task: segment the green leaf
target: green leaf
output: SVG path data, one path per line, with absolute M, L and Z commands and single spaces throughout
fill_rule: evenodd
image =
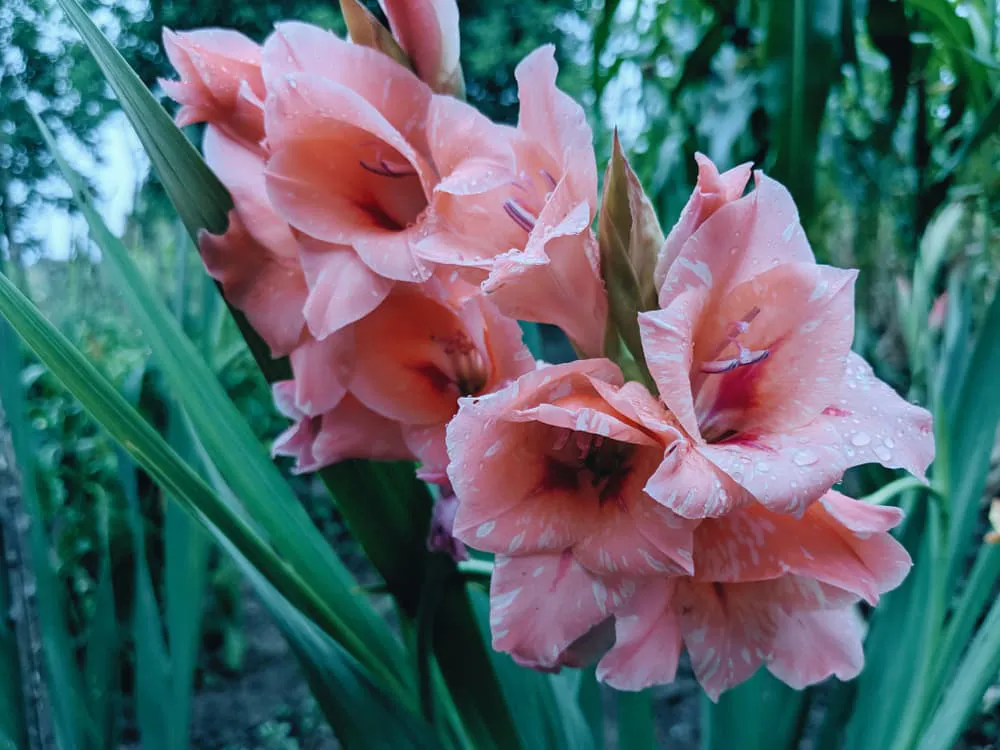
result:
M 742 750 L 791 750 L 798 747 L 806 715 L 807 703 L 805 692 L 791 689 L 763 669 L 747 681 L 724 693 L 715 705 L 706 697 L 702 697 L 703 734 L 701 744 L 702 750 L 723 750 L 738 747 Z
M 203 359 L 156 294 L 151 290 L 131 260 L 122 242 L 109 231 L 73 172 L 63 160 L 42 121 L 38 125 L 72 189 L 74 197 L 106 259 L 118 277 L 123 298 L 139 324 L 176 399 L 183 406 L 208 454 L 251 518 L 282 559 L 282 565 L 292 570 L 311 601 L 322 602 L 325 610 L 339 621 L 335 636 L 363 664 L 380 676 L 386 687 L 395 691 L 408 704 L 413 698 L 404 688 L 400 673 L 402 658 L 398 643 L 374 610 L 351 594 L 355 582 L 315 526 Z
M 955 746 L 985 692 L 1000 670 L 1000 599 L 996 599 L 954 676 L 949 682 L 942 701 L 932 713 L 917 746 L 918 750 L 936 750 Z
M 651 748 L 656 747 L 651 698 L 649 691 L 639 692 L 616 692 L 618 727 L 618 737 L 619 747 L 626 748 Z
M 511 707 L 521 745 L 532 750 L 561 750 L 566 747 L 575 750 L 588 750 L 595 746 L 591 726 L 588 722 L 593 716 L 585 715 L 578 699 L 581 678 L 586 679 L 585 675 L 568 670 L 554 676 L 532 671 L 519 666 L 508 655 L 491 651 L 489 656 L 501 684 L 505 698 Z M 479 628 L 485 638 L 489 637 L 489 603 L 487 594 L 470 585 L 469 592 Z
M 93 616 L 87 638 L 83 676 L 85 683 L 87 703 L 94 721 L 96 733 L 94 748 L 118 747 L 118 723 L 120 707 L 119 680 L 121 647 L 110 560 L 105 548 L 102 554 L 100 578 L 98 582 Z

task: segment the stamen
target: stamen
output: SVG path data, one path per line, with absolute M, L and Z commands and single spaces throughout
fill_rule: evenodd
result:
M 380 159 L 377 165 L 371 164 L 363 160 L 359 161 L 360 166 L 370 172 L 385 177 L 398 178 L 416 175 L 416 172 L 410 165 L 405 163 L 391 162 L 385 159 Z
M 480 393 L 486 385 L 487 379 L 485 360 L 477 348 L 473 350 L 452 356 L 456 375 L 456 383 L 460 392 L 464 397 Z
M 769 355 L 769 349 L 757 350 L 751 350 L 739 343 L 738 338 L 749 329 L 751 323 L 760 314 L 760 307 L 754 306 L 743 318 L 730 324 L 726 336 L 726 340 L 717 349 L 713 357 L 708 361 L 703 362 L 700 368 L 701 372 L 709 374 L 721 374 L 742 366 L 750 365 L 761 361 Z M 731 344 L 737 347 L 737 357 L 719 359 L 720 354 Z
M 541 169 L 541 174 L 549 184 L 550 190 L 554 190 L 557 185 L 557 181 L 551 173 L 544 169 Z
M 520 227 L 528 232 L 532 231 L 538 218 L 529 212 L 515 200 L 509 198 L 504 204 L 504 210 L 511 219 Z

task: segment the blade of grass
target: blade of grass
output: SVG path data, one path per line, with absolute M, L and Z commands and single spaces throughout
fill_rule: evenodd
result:
M 928 719 L 926 729 L 919 738 L 918 750 L 936 750 L 955 746 L 985 692 L 1000 670 L 1000 599 L 996 599 L 944 694 L 943 699 Z
M 647 690 L 640 692 L 616 692 L 618 741 L 620 748 L 656 748 L 651 695 Z
M 10 594 L 5 541 L 4 536 L 4 525 L 0 523 L 0 750 L 15 750 L 28 747 L 28 738 L 25 720 L 25 707 L 21 687 L 22 682 L 21 665 L 17 635 L 13 625 L 12 608 L 13 600 Z

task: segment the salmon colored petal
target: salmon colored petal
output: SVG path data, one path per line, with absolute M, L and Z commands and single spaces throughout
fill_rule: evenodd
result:
M 446 444 L 446 423 L 430 425 L 402 425 L 402 434 L 405 443 L 414 456 L 422 464 L 417 471 L 417 475 L 421 480 L 432 484 L 443 485 L 449 485 L 447 474 L 447 469 L 449 461 Z M 449 531 L 454 527 L 453 518 Z
M 676 600 L 683 637 L 697 679 L 711 700 L 716 703 L 722 692 L 750 678 L 771 655 L 777 628 L 777 611 L 768 601 L 755 599 L 742 595 L 737 587 L 718 584 L 699 584 L 682 581 L 678 586 Z
M 684 208 L 677 223 L 671 230 L 659 254 L 654 274 L 654 279 L 657 289 L 663 284 L 667 271 L 676 259 L 686 241 L 703 222 L 723 205 L 738 199 L 742 196 L 751 172 L 752 164 L 748 162 L 740 165 L 720 175 L 718 169 L 710 159 L 702 154 L 696 152 L 695 157 L 698 167 L 698 175 L 696 187 Z
M 265 110 L 266 124 L 272 154 L 266 172 L 268 193 L 276 209 L 292 226 L 317 239 L 336 244 L 351 245 L 374 271 L 385 277 L 410 281 L 426 279 L 430 273 L 414 255 L 411 246 L 434 179 L 430 166 L 374 107 L 350 89 L 310 74 L 294 74 L 273 83 Z M 392 162 L 392 169 L 376 166 Z
M 169 95 L 183 105 L 177 119 L 179 125 L 207 122 L 217 125 L 234 138 L 255 147 L 264 136 L 261 102 L 265 94 L 261 71 L 261 47 L 238 32 L 224 29 L 205 29 L 178 33 L 164 28 L 163 37 L 164 48 L 171 63 L 180 75 L 181 81 L 162 81 L 163 88 Z
M 369 410 L 349 394 L 334 409 L 322 415 L 320 428 L 317 433 L 313 449 L 316 458 L 323 465 L 330 465 L 349 459 L 398 460 L 411 460 L 413 455 L 404 442 L 400 425 Z
M 459 64 L 460 41 L 459 30 L 459 12 L 456 0 L 380 0 L 379 3 L 388 18 L 393 34 L 412 62 L 419 76 L 436 90 L 451 93 L 456 83 L 456 76 L 461 81 L 461 72 Z
M 816 261 L 803 231 L 793 199 L 783 186 L 759 172 L 755 172 L 756 189 L 749 195 L 724 205 L 709 217 L 685 243 L 675 262 L 670 265 L 660 293 L 660 305 L 665 308 L 677 296 L 690 287 L 709 289 L 713 300 L 721 300 L 734 287 L 776 265 L 793 262 L 810 264 Z
M 935 454 L 932 416 L 928 411 L 903 399 L 890 387 L 875 376 L 870 365 L 860 356 L 850 352 L 840 393 L 824 411 L 821 417 L 840 437 L 839 447 L 850 466 L 868 463 L 879 463 L 889 468 L 903 468 L 922 479 Z
M 842 681 L 853 679 L 860 673 L 864 663 L 862 644 L 864 629 L 863 621 L 853 606 L 831 611 L 783 613 L 779 615 L 773 653 L 767 665 L 772 674 L 793 688 L 800 690 L 834 675 Z
M 456 411 L 458 398 L 462 395 L 480 394 L 489 382 L 492 369 L 489 351 L 484 351 L 476 342 L 478 334 L 472 334 L 457 310 L 448 305 L 421 293 L 415 285 L 397 285 L 376 310 L 352 325 L 356 344 L 354 365 L 358 374 L 352 382 L 351 391 L 370 408 L 388 418 L 410 424 L 435 424 L 447 421 Z
M 685 440 L 680 439 L 668 447 L 659 466 L 646 483 L 645 492 L 665 507 L 685 518 L 698 519 L 722 516 L 753 502 L 754 498 L 749 492 L 702 455 L 702 449 Z
M 659 438 L 664 445 L 671 445 L 682 436 L 670 414 L 664 408 L 663 404 L 647 390 L 645 386 L 635 381 L 629 381 L 619 388 L 596 378 L 589 378 L 590 384 L 604 400 L 625 418 L 636 424 L 641 426 Z
M 558 68 L 555 61 L 553 45 L 544 45 L 531 53 L 519 63 L 515 71 L 520 105 L 518 128 L 545 147 L 556 159 L 565 165 L 566 177 L 575 200 L 588 202 L 589 218 L 593 218 L 597 196 L 597 174 L 596 161 L 593 155 L 593 136 L 582 107 L 574 100 L 556 87 Z
M 760 506 L 749 507 L 719 518 L 703 522 L 695 532 L 695 567 L 697 579 L 707 581 L 747 581 L 779 578 L 789 573 L 808 577 L 855 594 L 874 604 L 882 593 L 898 586 L 911 567 L 911 561 L 904 548 L 887 533 L 855 532 L 839 523 L 821 504 L 814 504 L 801 519 L 770 512 Z M 851 505 L 860 502 L 831 494 L 829 501 L 843 513 L 852 513 Z
M 308 416 L 319 416 L 335 407 L 345 395 L 351 377 L 353 354 L 353 337 L 349 331 L 343 331 L 322 341 L 309 338 L 304 341 L 291 352 L 290 362 L 294 377 L 294 404 L 297 411 Z
M 388 296 L 395 283 L 373 272 L 350 247 L 331 245 L 302 234 L 298 239 L 303 267 L 310 289 L 303 311 L 306 321 L 313 336 L 322 339 L 369 314 Z
M 274 357 L 285 356 L 301 342 L 305 329 L 302 307 L 307 290 L 297 261 L 274 255 L 269 248 L 259 244 L 243 225 L 241 218 L 234 210 L 229 212 L 229 228 L 224 235 L 213 235 L 203 231 L 199 237 L 199 248 L 208 273 L 221 283 L 226 299 L 245 313 L 250 323 L 268 345 Z
M 442 178 L 436 188 L 437 192 L 463 196 L 480 194 L 510 182 L 516 177 L 514 153 L 511 142 L 514 131 L 507 127 L 495 124 L 471 106 L 452 97 L 439 95 L 432 98 L 428 114 L 428 140 L 431 158 Z
M 326 30 L 300 22 L 277 23 L 274 33 L 264 43 L 262 70 L 269 94 L 288 75 L 298 73 L 312 74 L 324 78 L 328 83 L 349 88 L 361 96 L 390 123 L 395 130 L 421 154 L 428 153 L 425 131 L 426 116 L 432 95 L 431 89 L 408 70 L 375 49 L 349 43 Z M 268 138 L 273 137 L 268 126 Z
M 808 424 L 839 393 L 853 336 L 854 281 L 858 272 L 802 263 L 785 263 L 762 273 L 730 290 L 724 299 L 707 312 L 696 332 L 692 376 L 695 386 L 695 407 L 702 436 L 711 441 L 712 435 L 782 431 Z M 761 359 L 720 372 L 709 370 L 738 357 L 738 345 Z M 735 325 L 744 325 L 744 330 L 731 340 Z
M 563 202 L 568 196 L 567 182 L 562 182 L 556 189 L 542 213 L 524 251 L 513 250 L 495 258 L 489 277 L 483 284 L 483 289 L 504 313 L 521 320 L 548 323 L 559 326 L 579 348 L 584 356 L 599 356 L 602 350 L 607 308 L 607 296 L 600 275 L 596 243 L 589 227 L 588 207 L 582 203 L 570 208 Z
M 574 641 L 582 637 L 609 617 L 617 603 L 627 602 L 636 589 L 634 583 L 620 578 L 600 579 L 593 577 L 574 561 L 569 552 L 546 555 L 528 555 L 515 557 L 497 556 L 491 583 L 490 602 L 490 620 L 494 649 L 509 653 L 521 665 L 544 669 L 559 666 L 561 657 Z
M 315 455 L 314 448 L 321 421 L 319 417 L 302 417 L 278 436 L 272 446 L 272 456 L 286 456 L 295 459 L 295 463 L 292 469 L 292 473 L 299 474 L 312 472 L 320 468 L 324 465 Z
M 683 642 L 681 630 L 673 600 L 675 581 L 668 578 L 657 578 L 643 585 L 627 604 L 617 610 L 615 616 L 615 645 L 600 661 L 597 668 L 597 679 L 618 690 L 635 691 L 671 682 L 675 679 Z
M 692 389 L 691 376 L 693 365 L 695 331 L 702 312 L 708 303 L 708 292 L 703 289 L 690 289 L 675 297 L 665 309 L 640 313 L 639 324 L 643 350 L 647 365 L 656 384 L 661 399 L 689 435 L 697 439 L 701 438 Z
M 543 403 L 533 407 L 513 411 L 506 417 L 512 422 L 538 422 L 556 427 L 586 432 L 616 441 L 648 446 L 658 446 L 657 442 L 644 432 L 604 411 L 592 408 L 578 407 L 567 408 L 556 404 Z
M 870 534 L 887 532 L 899 525 L 905 516 L 901 508 L 891 506 L 875 505 L 851 498 L 839 492 L 831 490 L 822 497 L 820 501 L 823 507 L 836 523 L 840 524 L 849 531 L 861 536 Z

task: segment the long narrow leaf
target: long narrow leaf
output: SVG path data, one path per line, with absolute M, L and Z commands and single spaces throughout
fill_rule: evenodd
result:
M 361 654 L 359 662 L 368 669 L 369 652 L 358 641 L 358 636 L 348 629 L 341 615 L 320 597 L 272 550 L 261 536 L 242 518 L 218 498 L 204 482 L 177 455 L 155 431 L 63 335 L 53 327 L 17 289 L 7 277 L 0 274 L 0 312 L 45 365 L 108 432 L 145 470 L 157 484 L 199 518 L 203 516 L 222 532 L 245 557 L 291 602 L 352 653 Z M 68 740 L 61 747 L 80 746 Z M 75 671 L 67 668 L 70 684 Z M 392 681 L 382 684 L 392 689 Z M 377 671 L 381 665 L 372 662 Z

